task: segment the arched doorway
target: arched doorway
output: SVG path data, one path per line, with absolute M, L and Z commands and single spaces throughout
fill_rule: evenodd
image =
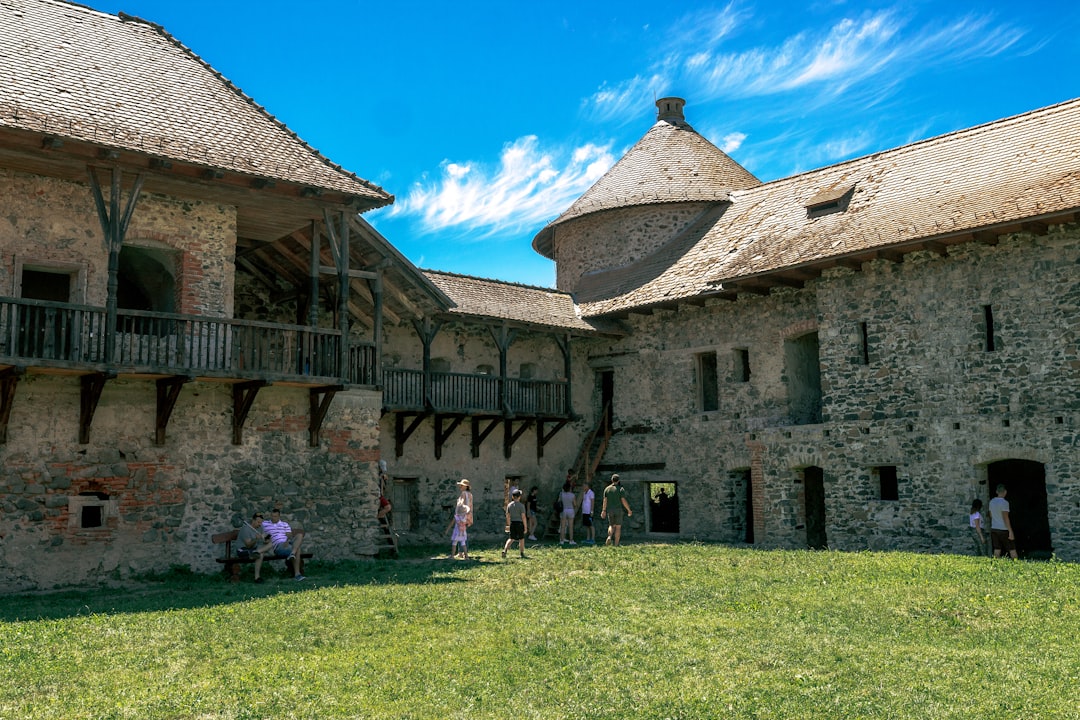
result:
M 1042 463 L 1017 459 L 1007 459 L 988 464 L 987 474 L 990 500 L 995 496 L 997 484 L 1003 484 L 1007 491 L 1006 499 L 1010 502 L 1010 518 L 1014 532 L 1018 555 L 1022 557 L 1047 558 L 1053 553 L 1048 516 L 1048 504 L 1045 477 L 1045 469 Z

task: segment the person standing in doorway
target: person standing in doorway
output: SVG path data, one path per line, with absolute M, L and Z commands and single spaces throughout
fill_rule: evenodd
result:
M 989 502 L 989 509 L 991 516 L 991 540 L 994 558 L 1000 557 L 1004 551 L 1013 559 L 1017 560 L 1018 556 L 1015 545 L 1015 537 L 1010 518 L 1010 504 L 1005 498 L 1007 491 L 1004 484 L 998 484 L 996 490 L 996 497 Z
M 608 522 L 608 530 L 606 544 L 616 546 L 620 545 L 621 527 L 624 511 L 627 517 L 631 517 L 632 513 L 618 474 L 613 474 L 608 487 L 604 489 L 601 514 L 601 518 L 606 518 Z
M 502 551 L 502 557 L 506 558 L 508 551 L 514 542 L 519 543 L 520 557 L 525 559 L 525 538 L 527 518 L 526 507 L 521 501 L 522 491 L 516 487 L 512 492 L 512 499 L 506 509 L 506 526 L 509 536 Z
M 981 499 L 975 498 L 972 503 L 969 515 L 969 526 L 971 537 L 975 547 L 977 556 L 986 556 L 986 546 L 985 537 L 982 530 L 982 524 L 983 524 L 981 512 L 983 505 Z
M 587 481 L 583 484 L 580 502 L 580 509 L 582 521 L 582 526 L 586 533 L 586 537 L 584 543 L 588 545 L 595 545 L 595 529 L 593 523 L 593 513 L 595 498 L 595 494 L 591 487 L 591 483 Z

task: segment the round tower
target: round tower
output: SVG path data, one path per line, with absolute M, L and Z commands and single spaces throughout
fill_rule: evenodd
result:
M 574 293 L 587 286 L 592 291 L 603 286 L 601 275 L 621 271 L 648 260 L 689 229 L 708 211 L 727 201 L 730 191 L 758 186 L 759 180 L 698 133 L 684 120 L 685 99 L 667 96 L 656 101 L 657 121 L 646 134 L 601 178 L 557 218 L 534 237 L 533 249 L 556 262 L 558 289 Z

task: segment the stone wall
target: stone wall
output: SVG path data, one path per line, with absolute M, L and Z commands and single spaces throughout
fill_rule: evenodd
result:
M 741 296 L 737 302 L 711 301 L 704 306 L 630 317 L 632 332 L 625 340 L 597 342 L 590 349 L 590 365 L 615 373 L 615 423 L 619 430 L 605 459 L 605 470 L 619 470 L 637 511 L 644 507 L 647 482 L 678 482 L 682 536 L 738 542 L 745 535 L 747 515 L 745 477 L 751 475 L 755 545 L 801 547 L 806 545 L 804 468 L 823 468 L 828 546 L 847 550 L 897 548 L 933 552 L 970 552 L 965 522 L 972 497 L 989 498 L 988 465 L 1008 458 L 1044 464 L 1050 530 L 1055 552 L 1065 559 L 1080 560 L 1080 453 L 1077 449 L 1080 307 L 1075 280 L 1080 253 L 1080 227 L 1054 226 L 1047 236 L 1005 236 L 997 246 L 970 244 L 952 247 L 946 256 L 918 252 L 897 263 L 876 260 L 857 272 L 836 268 L 800 290 L 775 290 L 767 297 Z M 799 423 L 791 404 L 793 374 L 785 359 L 785 341 L 814 332 L 819 343 L 822 422 Z M 702 410 L 699 356 L 716 352 L 717 411 Z M 882 499 L 875 467 L 896 467 L 898 499 Z M 746 350 L 751 370 L 749 382 L 735 377 L 735 350 Z M 636 513 L 628 530 L 647 532 L 647 513 Z M 990 306 L 995 350 L 987 350 L 986 306 Z
M 554 230 L 554 250 L 557 274 L 557 288 L 571 293 L 575 290 L 582 275 L 596 270 L 616 268 L 639 260 L 651 254 L 692 224 L 711 203 L 694 203 L 688 202 L 675 205 L 640 205 L 592 214 L 558 226 Z
M 99 220 L 89 185 L 0 170 L 0 194 L 5 200 L 5 212 L 0 221 L 0 294 L 14 294 L 19 280 L 17 269 L 23 264 L 41 267 L 57 266 L 82 277 L 73 302 L 105 306 L 108 280 L 108 257 Z M 232 316 L 236 224 L 234 207 L 144 193 L 137 203 L 125 240 L 125 246 L 158 249 L 172 258 L 178 290 L 176 312 L 224 317 Z M 108 204 L 108 182 L 102 187 Z M 126 192 L 120 200 L 127 202 Z
M 374 554 L 376 531 L 379 394 L 368 390 L 337 393 L 322 427 L 320 448 L 308 448 L 308 395 L 304 389 L 268 387 L 259 392 L 245 425 L 242 445 L 231 445 L 232 396 L 228 384 L 194 382 L 185 386 L 174 409 L 164 446 L 154 446 L 155 390 L 154 382 L 114 380 L 106 384 L 91 430 L 91 443 L 78 445 L 79 379 L 29 374 L 18 385 L 7 442 L 0 447 L 0 593 L 36 587 L 94 584 L 182 564 L 204 573 L 220 570 L 210 535 L 237 526 L 254 511 L 280 506 L 286 519 L 308 531 L 307 544 L 319 559 L 340 559 Z M 81 503 L 104 504 L 100 526 L 82 528 Z

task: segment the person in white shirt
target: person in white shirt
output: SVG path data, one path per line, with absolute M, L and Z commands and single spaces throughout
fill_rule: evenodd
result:
M 1004 484 L 998 484 L 996 490 L 997 496 L 990 501 L 989 506 L 991 517 L 991 541 L 994 558 L 1000 557 L 1003 551 L 1008 553 L 1011 558 L 1016 560 L 1018 556 L 1015 545 L 1015 537 L 1010 518 L 1010 504 L 1005 498 L 1007 491 Z
M 584 543 L 588 545 L 595 545 L 595 529 L 593 523 L 593 511 L 595 499 L 595 494 L 587 480 L 583 485 L 580 502 L 580 509 L 582 521 L 582 525 L 586 532 L 586 536 Z
M 271 520 L 263 522 L 262 528 L 273 545 L 273 553 L 279 557 L 286 557 L 294 575 L 294 579 L 298 581 L 305 579 L 301 570 L 301 546 L 304 539 L 304 534 L 302 530 L 293 531 L 289 523 L 281 519 L 281 511 L 278 507 L 271 510 Z

